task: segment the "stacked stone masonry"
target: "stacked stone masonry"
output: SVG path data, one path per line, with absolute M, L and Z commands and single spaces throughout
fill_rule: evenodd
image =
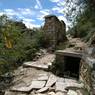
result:
M 51 45 L 55 45 L 59 43 L 59 42 L 63 42 L 67 39 L 66 36 L 66 26 L 64 22 L 65 21 L 61 21 L 54 15 L 48 15 L 46 16 L 45 17 L 45 23 L 43 27 L 44 32 L 45 30 L 46 37 L 48 37 L 51 41 L 50 45 L 53 46 Z

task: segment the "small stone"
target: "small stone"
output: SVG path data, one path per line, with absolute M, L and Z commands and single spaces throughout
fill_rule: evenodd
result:
M 69 90 L 67 94 L 68 95 L 78 95 L 77 92 L 76 92 L 73 90 Z
M 50 66 L 53 64 L 50 62 L 47 64 Z
M 49 92 L 48 95 L 57 95 L 53 92 Z
M 50 76 L 47 82 L 46 87 L 50 87 L 57 81 L 57 77 L 54 75 L 50 75 Z

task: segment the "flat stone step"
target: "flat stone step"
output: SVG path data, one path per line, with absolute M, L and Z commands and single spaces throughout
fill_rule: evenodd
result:
M 34 68 L 47 70 L 48 69 L 48 65 L 43 64 L 39 64 L 35 62 L 27 62 L 23 63 L 23 66 L 26 67 L 30 67 Z
M 55 85 L 56 87 L 56 89 L 54 90 L 59 91 L 66 92 L 66 89 L 69 89 L 71 87 L 82 88 L 84 85 L 82 83 L 78 83 L 76 80 L 63 78 L 58 78 L 58 79 Z
M 27 62 L 23 63 L 23 66 L 26 67 L 30 67 L 34 68 L 43 69 L 47 70 L 49 65 L 51 65 L 55 58 L 55 54 L 48 54 L 44 55 L 41 59 L 40 57 L 38 60 L 30 62 Z
M 46 84 L 46 87 L 50 87 L 57 81 L 57 77 L 54 75 L 50 75 L 48 80 Z
M 40 89 L 44 87 L 46 83 L 46 81 L 37 81 L 36 80 L 32 81 L 32 83 L 28 86 L 15 86 L 11 88 L 11 91 L 15 91 L 24 92 L 29 92 L 33 89 Z

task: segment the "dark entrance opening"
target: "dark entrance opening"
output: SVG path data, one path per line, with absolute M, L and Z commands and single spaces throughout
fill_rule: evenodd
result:
M 64 77 L 71 77 L 79 79 L 79 75 L 80 63 L 81 58 L 69 56 L 64 56 Z

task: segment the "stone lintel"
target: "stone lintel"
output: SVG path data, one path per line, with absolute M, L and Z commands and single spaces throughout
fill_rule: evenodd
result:
M 67 56 L 75 57 L 82 58 L 82 53 L 79 53 L 74 51 L 62 50 L 58 50 L 57 49 L 56 54 L 60 55 Z

